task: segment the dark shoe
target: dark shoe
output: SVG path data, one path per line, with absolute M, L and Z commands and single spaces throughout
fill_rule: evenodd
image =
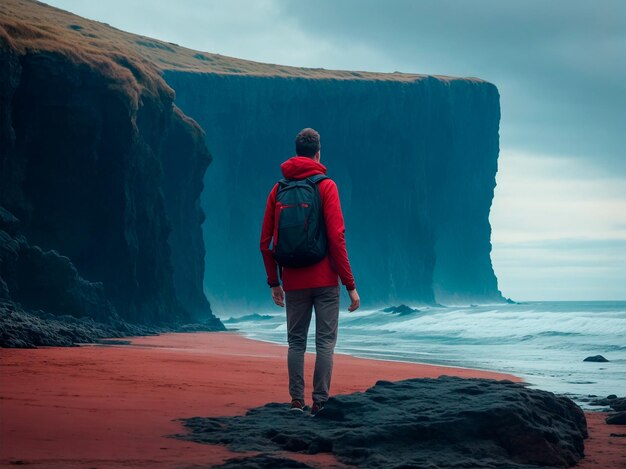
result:
M 310 412 L 312 416 L 316 415 L 321 409 L 323 409 L 325 402 L 320 401 L 318 402 L 314 402 L 311 408 L 311 410 Z
M 290 411 L 303 412 L 304 408 L 304 403 L 302 400 L 296 399 L 292 399 L 291 404 Z

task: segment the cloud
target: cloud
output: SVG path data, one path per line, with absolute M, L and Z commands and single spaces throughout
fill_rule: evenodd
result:
M 567 238 L 592 239 L 626 238 L 626 230 L 622 227 L 626 220 L 626 186 L 620 178 L 609 177 L 589 163 L 552 156 L 503 151 L 499 159 L 496 190 L 490 217 L 493 230 L 493 242 L 498 243 Z
M 620 240 L 559 240 L 536 241 L 531 244 L 518 243 L 493 247 L 498 252 L 494 256 L 494 266 L 499 273 L 499 287 L 505 295 L 519 301 L 548 300 L 626 300 L 626 240 Z
M 369 62 L 357 63 L 346 54 L 343 63 L 355 68 L 374 67 L 384 71 L 403 71 L 461 76 L 477 76 L 493 82 L 499 87 L 502 101 L 502 145 L 515 150 L 534 151 L 567 157 L 588 158 L 591 154 L 609 173 L 619 169 L 626 178 L 625 138 L 626 105 L 626 3 L 617 1 L 576 1 L 560 2 L 530 1 L 504 2 L 497 0 L 464 2 L 434 0 L 381 2 L 370 0 L 356 2 L 321 0 L 305 11 L 295 2 L 285 2 L 285 11 L 314 37 L 332 37 L 338 49 L 355 42 L 368 45 L 375 52 Z
M 505 295 L 524 300 L 557 299 L 626 299 L 626 187 L 620 179 L 608 177 L 592 165 L 575 160 L 570 161 L 556 156 L 503 152 L 500 158 L 495 195 L 490 216 L 492 228 L 492 261 L 499 280 L 499 286 Z

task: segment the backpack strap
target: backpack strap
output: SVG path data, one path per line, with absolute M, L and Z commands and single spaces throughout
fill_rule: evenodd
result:
M 308 179 L 310 181 L 314 184 L 316 184 L 321 181 L 325 179 L 330 179 L 329 177 L 324 174 L 315 174 L 312 176 L 307 177 L 309 178 L 299 179 L 293 179 L 285 178 L 279 179 L 278 184 L 284 184 L 282 185 L 289 184 L 290 182 L 299 181 L 303 181 Z
M 327 179 L 329 179 L 329 177 L 323 174 L 317 174 L 306 178 L 309 180 L 315 184 L 316 184 L 322 180 Z
M 278 184 L 284 186 L 296 181 L 308 180 L 315 184 L 325 179 L 330 179 L 329 177 L 323 174 L 315 174 L 315 175 L 307 177 L 308 178 L 299 179 L 283 178 L 278 181 Z

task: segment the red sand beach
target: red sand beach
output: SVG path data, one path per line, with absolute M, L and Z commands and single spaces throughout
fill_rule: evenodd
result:
M 36 349 L 0 349 L 0 464 L 4 466 L 21 462 L 37 467 L 67 468 L 160 467 L 190 467 L 215 464 L 242 453 L 232 453 L 222 447 L 198 444 L 164 437 L 184 430 L 177 418 L 242 414 L 249 408 L 272 402 L 287 402 L 286 347 L 247 339 L 234 332 L 217 333 L 191 333 L 132 338 L 132 345 L 92 345 L 68 348 L 49 347 Z M 414 377 L 437 377 L 443 374 L 470 377 L 522 380 L 516 376 L 480 370 L 362 359 L 336 353 L 331 394 L 338 394 L 364 390 L 380 379 L 397 380 Z M 622 433 L 623 427 L 605 425 L 603 413 L 586 413 L 590 434 L 585 444 L 587 457 L 576 467 L 626 468 L 626 439 L 608 436 L 611 432 Z M 288 457 L 324 467 L 343 467 L 330 455 L 301 455 L 290 453 Z M 307 355 L 307 377 L 312 375 L 314 355 Z M 311 392 L 309 378 L 306 393 L 308 399 Z

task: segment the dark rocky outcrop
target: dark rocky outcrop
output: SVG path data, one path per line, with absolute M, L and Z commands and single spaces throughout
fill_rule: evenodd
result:
M 117 338 L 121 337 L 155 335 L 167 332 L 182 332 L 215 331 L 215 326 L 210 323 L 199 323 L 163 325 L 149 325 L 130 323 L 120 318 L 115 313 L 101 321 L 97 321 L 90 317 L 77 317 L 65 314 L 61 315 L 56 315 L 39 310 L 26 312 L 17 304 L 0 299 L 0 347 L 11 348 L 35 348 L 39 346 L 75 346 L 86 343 L 123 344 L 128 345 L 130 341 L 105 340 L 105 338 Z
M 221 443 L 236 451 L 287 451 L 311 453 L 331 452 L 343 463 L 366 467 L 388 468 L 395 467 L 569 467 L 575 465 L 584 454 L 584 440 L 588 435 L 584 413 L 572 400 L 545 391 L 534 390 L 508 380 L 466 379 L 444 375 L 437 379 L 420 378 L 394 382 L 381 381 L 365 392 L 331 397 L 316 416 L 288 411 L 288 404 L 272 403 L 250 410 L 243 416 L 211 418 L 197 417 L 182 420 L 189 433 L 171 436 L 181 439 L 210 444 Z
M 596 355 L 594 356 L 590 356 L 585 358 L 583 361 L 588 362 L 608 362 L 610 361 L 601 355 Z
M 340 79 L 231 75 L 166 71 L 164 78 L 176 91 L 176 104 L 204 128 L 215 161 L 205 179 L 207 187 L 202 198 L 208 221 L 204 235 L 207 247 L 207 290 L 213 303 L 233 307 L 256 307 L 269 304 L 258 246 L 261 220 L 268 193 L 275 181 L 281 177 L 279 164 L 294 154 L 293 139 L 301 128 L 311 126 L 320 131 L 322 140 L 322 159 L 339 188 L 346 225 L 346 237 L 352 266 L 361 296 L 373 307 L 401 303 L 467 303 L 503 302 L 491 264 L 489 211 L 494 192 L 498 158 L 499 94 L 495 85 L 476 79 L 453 79 L 444 77 L 389 75 L 367 80 L 357 75 Z M 241 299 L 241 289 L 248 293 Z
M 151 326 L 128 322 L 119 317 L 114 307 L 106 298 L 102 283 L 89 282 L 81 277 L 69 259 L 53 250 L 45 252 L 37 246 L 30 246 L 24 236 L 15 234 L 17 220 L 0 207 L 0 347 L 71 346 L 80 343 L 92 343 L 102 337 L 118 337 L 156 334 L 160 332 L 184 332 L 217 330 L 214 321 L 208 321 L 183 324 L 172 321 Z
M 396 314 L 400 316 L 411 315 L 409 314 L 419 313 L 419 310 L 414 308 L 410 308 L 409 306 L 402 304 L 403 305 L 396 306 L 392 306 L 385 308 L 382 310 L 383 312 Z
M 617 425 L 626 425 L 626 411 L 622 411 L 609 416 L 605 419 L 606 424 Z
M 605 398 L 599 399 L 595 399 L 590 401 L 590 405 L 597 406 L 607 406 L 611 407 L 614 411 L 626 411 L 626 397 L 618 397 L 614 395 L 610 395 Z
M 0 290 L 0 298 L 7 302 L 12 299 L 28 309 L 44 309 L 52 314 L 80 317 L 89 316 L 101 322 L 115 315 L 115 309 L 105 296 L 102 283 L 90 282 L 81 277 L 69 259 L 53 250 L 44 252 L 40 247 L 29 245 L 24 235 L 13 238 L 7 233 L 0 230 L 0 277 L 3 281 L 3 286 Z
M 253 313 L 253 314 L 236 317 L 230 317 L 229 319 L 221 321 L 224 323 L 235 323 L 244 321 L 248 321 L 269 320 L 274 318 L 270 315 L 261 315 L 257 313 Z
M 94 343 L 100 338 L 145 335 L 154 335 L 158 333 L 159 329 L 143 325 L 131 324 L 114 315 L 105 319 L 106 323 L 99 322 L 90 317 L 77 317 L 69 315 L 56 315 L 40 311 L 26 312 L 13 302 L 6 302 L 0 299 L 0 347 L 13 348 L 32 348 L 40 346 L 74 346 L 81 343 Z
M 201 321 L 219 330 L 224 326 L 214 317 L 203 291 L 204 249 L 201 228 L 204 217 L 199 204 L 203 176 L 211 160 L 200 127 L 173 106 L 173 92 L 160 77 L 158 70 L 135 54 L 96 40 L 77 40 L 84 28 L 66 30 L 47 16 L 53 9 L 34 2 L 21 3 L 12 1 L 2 5 L 0 28 L 0 200 L 2 211 L 0 295 L 27 310 L 42 310 L 57 315 L 93 318 L 100 322 L 117 314 L 122 320 L 137 324 L 172 325 Z
M 98 321 L 103 321 L 117 317 L 115 309 L 105 296 L 102 283 L 90 282 L 81 277 L 70 259 L 53 250 L 43 251 L 39 246 L 31 246 L 23 235 L 19 235 L 19 220 L 0 206 L 0 298 L 7 307 L 13 301 L 18 303 L 17 309 L 25 308 L 35 310 L 44 309 L 56 315 L 70 315 L 76 317 L 90 317 Z
M 212 466 L 213 469 L 298 469 L 315 468 L 313 466 L 297 461 L 281 457 L 273 456 L 269 454 L 259 454 L 259 455 L 247 457 L 233 458 L 226 460 L 223 464 Z

